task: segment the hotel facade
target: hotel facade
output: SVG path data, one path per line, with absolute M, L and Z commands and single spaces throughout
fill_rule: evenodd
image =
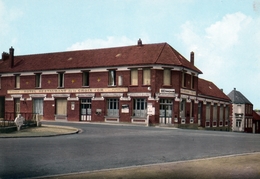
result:
M 1 85 L 0 96 L 0 118 L 7 118 L 7 114 L 14 117 L 18 114 L 34 113 L 40 115 L 41 119 L 47 120 L 95 122 L 130 123 L 137 124 L 164 125 L 185 128 L 202 128 L 218 130 L 229 130 L 230 125 L 230 99 L 213 83 L 198 77 L 202 73 L 194 64 L 194 53 L 190 52 L 190 60 L 188 60 L 167 43 L 145 44 L 139 39 L 137 45 L 101 49 L 85 50 L 38 54 L 15 56 L 13 47 L 9 48 L 9 53 L 3 51 L 0 63 L 0 80 Z

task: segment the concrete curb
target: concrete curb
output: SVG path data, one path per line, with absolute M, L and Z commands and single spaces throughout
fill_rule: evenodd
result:
M 0 138 L 22 138 L 41 137 L 52 137 L 56 136 L 67 135 L 76 134 L 81 132 L 81 129 L 70 127 L 65 126 L 49 125 L 43 125 L 40 127 L 32 127 L 34 128 L 23 129 L 23 130 L 18 132 L 18 131 L 11 133 L 2 133 L 0 134 Z

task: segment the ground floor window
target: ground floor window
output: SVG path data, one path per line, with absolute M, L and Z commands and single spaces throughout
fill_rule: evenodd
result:
M 241 127 L 241 120 L 236 120 L 236 127 Z
M 112 99 L 107 99 L 107 116 L 119 116 L 119 100 L 115 98 L 110 98 Z
M 172 117 L 172 106 L 173 104 L 172 99 L 160 99 L 160 117 Z
M 133 108 L 133 116 L 138 117 L 146 117 L 147 113 L 147 104 L 146 99 L 140 98 L 136 98 L 138 99 L 134 99 Z
M 91 99 L 81 99 L 81 115 L 91 115 Z
M 43 115 L 43 99 L 41 98 L 34 98 L 33 101 L 33 113 L 40 114 L 38 115 Z
M 80 102 L 80 120 L 83 121 L 91 121 L 91 98 L 83 98 L 85 99 L 81 99 Z
M 160 99 L 160 123 L 167 124 L 171 124 L 172 122 L 172 116 L 173 100 L 171 99 Z
M 67 114 L 67 100 L 62 98 L 60 99 L 56 99 L 56 106 L 55 104 L 56 108 L 56 115 L 66 116 Z

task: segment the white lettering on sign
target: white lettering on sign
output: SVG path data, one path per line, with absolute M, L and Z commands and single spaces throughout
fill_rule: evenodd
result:
M 162 89 L 161 87 L 160 92 L 161 93 L 174 93 L 175 91 L 175 89 Z
M 79 88 L 75 89 L 37 89 L 19 90 L 7 90 L 7 93 L 10 94 L 34 94 L 51 93 L 79 93 L 96 92 L 128 92 L 128 88 Z
M 147 107 L 147 114 L 150 115 L 155 115 L 155 109 L 150 102 L 149 104 L 148 102 Z
M 196 91 L 189 90 L 185 89 L 181 89 L 181 93 L 190 95 L 194 95 L 195 96 L 196 95 Z

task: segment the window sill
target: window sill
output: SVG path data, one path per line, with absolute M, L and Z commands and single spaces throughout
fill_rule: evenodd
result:
M 142 87 L 151 87 L 151 85 L 147 85 L 143 84 Z
M 147 119 L 147 117 L 141 117 L 135 116 L 131 116 L 132 119 Z
M 111 87 L 109 88 L 113 87 L 117 87 L 117 85 L 108 85 L 108 87 Z

